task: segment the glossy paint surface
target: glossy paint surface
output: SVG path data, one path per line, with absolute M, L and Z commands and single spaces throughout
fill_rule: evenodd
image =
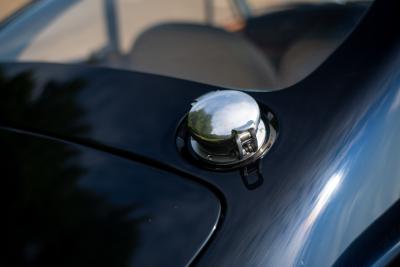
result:
M 2 184 L 0 191 L 3 226 L 0 230 L 3 242 L 7 242 L 0 253 L 0 266 L 183 266 L 188 264 L 215 228 L 220 210 L 219 202 L 212 192 L 201 186 L 177 176 L 102 152 L 84 147 L 17 133 L 0 130 L 0 169 Z
M 335 266 L 363 266 L 384 267 L 382 266 L 392 267 L 399 266 L 400 260 L 400 222 L 399 218 L 400 210 L 400 201 L 398 201 L 389 209 L 360 235 L 351 245 L 335 264 Z
M 195 262 L 201 266 L 329 266 L 335 263 L 351 244 L 377 219 L 400 198 L 400 36 L 389 28 L 400 23 L 396 1 L 377 1 L 374 4 L 365 18 L 344 44 L 315 72 L 305 80 L 286 90 L 266 93 L 251 93 L 262 109 L 267 106 L 277 115 L 280 128 L 278 140 L 262 161 L 257 173 L 265 182 L 250 190 L 243 182 L 254 174 L 244 175 L 242 170 L 219 172 L 203 169 L 177 150 L 175 144 L 177 126 L 190 108 L 191 102 L 204 93 L 221 88 L 164 77 L 98 68 L 45 64 L 1 64 L 0 88 L 3 102 L 0 106 L 2 126 L 27 129 L 78 142 L 126 153 L 131 159 L 197 180 L 220 194 L 223 218 L 219 223 L 215 234 Z M 71 113 L 79 118 L 71 124 L 65 123 Z M 69 108 L 75 103 L 80 109 Z M 81 127 L 91 129 L 82 133 Z

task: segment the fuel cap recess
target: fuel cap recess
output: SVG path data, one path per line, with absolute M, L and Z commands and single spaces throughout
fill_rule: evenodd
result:
M 273 118 L 272 113 L 268 113 L 267 116 L 263 116 L 257 103 L 251 96 L 240 91 L 228 90 L 222 91 L 214 91 L 206 94 L 195 100 L 188 114 L 187 121 L 187 126 L 189 133 L 189 145 L 197 156 L 202 160 L 213 165 L 228 166 L 252 161 L 262 157 L 276 139 L 276 131 L 270 122 Z

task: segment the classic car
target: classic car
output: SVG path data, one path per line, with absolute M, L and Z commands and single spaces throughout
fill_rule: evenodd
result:
M 400 24 L 400 5 L 394 0 L 356 1 L 276 0 L 38 0 L 0 0 L 0 165 L 3 226 L 0 231 L 4 244 L 0 254 L 0 266 L 317 266 L 400 266 L 400 35 L 397 29 Z

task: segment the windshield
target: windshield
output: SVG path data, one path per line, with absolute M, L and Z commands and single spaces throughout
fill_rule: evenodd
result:
M 369 2 L 363 1 L 247 0 L 110 0 L 94 1 L 61 0 L 57 1 L 36 1 L 3 25 L 0 29 L 0 61 L 32 61 L 83 64 L 88 64 L 157 74 L 185 79 L 232 88 L 259 90 L 272 90 L 284 88 L 298 82 L 314 70 L 338 47 L 357 24 L 369 6 Z M 12 5 L 13 1 L 0 0 L 0 6 Z M 22 5 L 32 1 L 21 1 Z M 11 11 L 2 17 L 9 17 Z M 14 11 L 21 9 L 14 7 Z

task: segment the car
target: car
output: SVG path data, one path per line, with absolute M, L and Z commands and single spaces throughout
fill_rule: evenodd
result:
M 0 163 L 3 224 L 1 235 L 5 243 L 0 255 L 0 266 L 398 266 L 400 262 L 400 73 L 400 36 L 396 31 L 400 7 L 395 0 L 278 3 L 266 0 L 198 1 L 194 0 L 102 1 L 19 1 L 0 1 L 0 21 Z

